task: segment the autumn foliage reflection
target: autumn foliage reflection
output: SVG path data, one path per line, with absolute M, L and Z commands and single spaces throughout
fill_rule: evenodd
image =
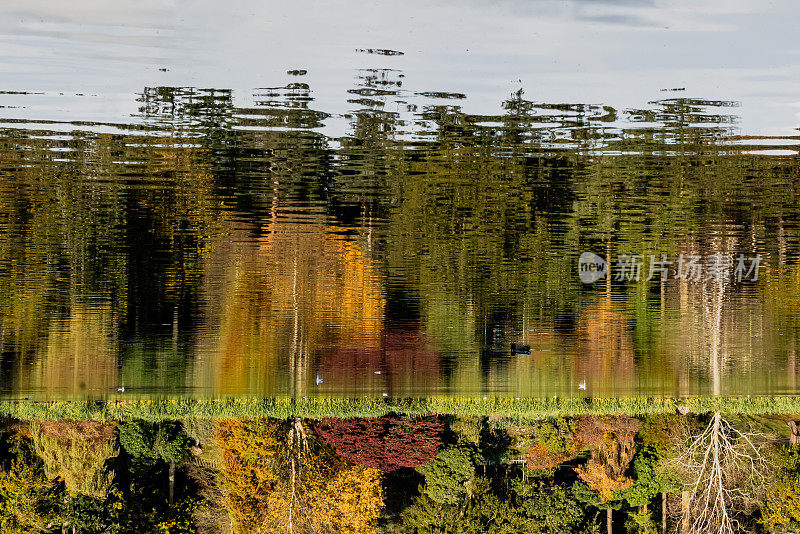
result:
M 288 388 L 301 393 L 308 384 L 309 373 L 319 346 L 333 346 L 340 350 L 378 350 L 383 324 L 385 296 L 376 271 L 356 236 L 341 228 L 331 227 L 322 213 L 311 211 L 293 216 L 304 219 L 302 223 L 288 221 L 281 217 L 264 223 L 262 228 L 244 227 L 232 228 L 230 236 L 216 244 L 209 260 L 207 281 L 204 290 L 209 322 L 200 338 L 201 352 L 212 346 L 213 357 L 208 367 L 199 367 L 201 383 L 212 381 L 215 389 L 221 392 L 250 391 L 253 387 Z M 274 368 L 288 368 L 289 382 L 278 383 Z M 249 238 L 254 232 L 260 236 L 255 240 Z

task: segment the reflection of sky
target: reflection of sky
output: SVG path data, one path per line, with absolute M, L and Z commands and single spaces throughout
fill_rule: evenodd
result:
M 800 125 L 800 4 L 793 0 L 697 0 L 691 3 L 653 0 L 580 1 L 508 0 L 369 2 L 357 0 L 294 1 L 282 3 L 204 0 L 190 1 L 137 0 L 54 2 L 47 0 L 5 0 L 0 8 L 0 90 L 46 91 L 40 97 L 0 95 L 0 106 L 28 106 L 21 109 L 2 109 L 1 117 L 120 121 L 137 109 L 131 95 L 153 85 L 188 85 L 236 89 L 239 105 L 246 105 L 254 87 L 282 85 L 292 80 L 285 73 L 287 69 L 306 68 L 318 109 L 334 113 L 348 111 L 346 89 L 353 86 L 356 68 L 400 68 L 406 75 L 403 88 L 418 91 L 454 91 L 467 93 L 466 112 L 498 113 L 500 102 L 520 86 L 536 101 L 598 103 L 631 108 L 670 95 L 659 90 L 685 86 L 685 96 L 741 101 L 741 127 L 748 133 L 787 134 Z M 355 53 L 355 48 L 386 48 L 404 51 L 406 55 L 390 57 Z M 60 97 L 59 92 L 95 95 L 78 98 Z

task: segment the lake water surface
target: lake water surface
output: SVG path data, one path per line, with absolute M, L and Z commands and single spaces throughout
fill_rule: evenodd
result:
M 641 2 L 485 2 L 368 6 L 353 2 L 294 2 L 283 13 L 253 6 L 136 2 L 58 8 L 44 2 L 10 2 L 0 24 L 0 389 L 6 396 L 44 398 L 68 395 L 162 395 L 360 396 L 494 395 L 516 397 L 797 393 L 800 328 L 800 131 L 800 53 L 796 2 L 706 2 L 696 11 Z M 607 277 L 586 284 L 580 278 L 579 256 L 591 251 L 610 263 Z

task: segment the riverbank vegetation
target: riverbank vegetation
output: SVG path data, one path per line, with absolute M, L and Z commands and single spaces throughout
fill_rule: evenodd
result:
M 294 533 L 459 534 L 498 533 L 519 534 L 705 532 L 780 534 L 800 528 L 800 454 L 797 415 L 757 416 L 717 412 L 701 414 L 585 415 L 546 417 L 522 425 L 492 416 L 445 415 L 364 417 L 209 418 L 191 417 L 154 422 L 134 418 L 97 420 L 23 420 L 7 417 L 0 419 L 0 529 L 5 532 L 261 534 Z
M 39 419 L 140 419 L 154 422 L 184 418 L 224 418 L 257 417 L 283 418 L 294 417 L 314 418 L 327 417 L 347 418 L 360 417 L 380 417 L 390 414 L 413 416 L 433 414 L 460 416 L 486 416 L 525 421 L 545 418 L 584 415 L 626 415 L 635 416 L 680 413 L 704 414 L 719 411 L 730 414 L 765 415 L 800 413 L 800 396 L 690 397 L 686 398 L 642 397 L 595 398 L 589 397 L 553 398 L 457 397 L 438 396 L 425 398 L 339 397 L 314 397 L 302 398 L 280 397 L 267 398 L 251 397 L 191 398 L 174 397 L 133 399 L 119 398 L 84 400 L 37 401 L 29 399 L 0 401 L 0 415 L 24 420 Z

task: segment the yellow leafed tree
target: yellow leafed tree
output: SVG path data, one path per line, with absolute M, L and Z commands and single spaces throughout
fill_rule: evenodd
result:
M 592 489 L 597 492 L 602 503 L 612 500 L 614 491 L 630 488 L 633 484 L 633 480 L 625 474 L 635 454 L 634 440 L 640 426 L 640 421 L 629 417 L 613 416 L 611 417 L 586 417 L 578 419 L 578 438 L 591 449 L 591 458 L 584 464 L 576 469 L 577 474 Z
M 92 421 L 82 421 L 63 420 L 59 421 L 39 421 L 31 423 L 31 433 L 35 452 L 44 461 L 45 473 L 49 479 L 62 478 L 69 492 L 93 496 L 102 500 L 107 497 L 113 480 L 113 473 L 108 469 L 107 462 L 118 455 L 119 451 L 116 436 L 116 429 L 114 425 Z
M 236 531 L 241 534 L 316 533 L 366 533 L 374 531 L 383 502 L 383 496 L 380 472 L 373 468 L 353 464 L 321 446 L 313 436 L 309 437 L 301 421 L 277 422 L 262 420 L 255 422 L 239 420 L 219 422 L 216 440 L 223 451 L 223 460 L 220 485 Z

